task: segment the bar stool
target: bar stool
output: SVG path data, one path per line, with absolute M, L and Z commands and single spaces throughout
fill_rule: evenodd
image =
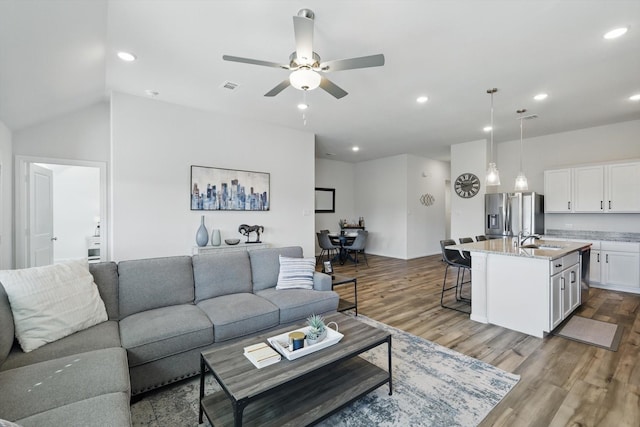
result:
M 464 279 L 464 273 L 467 269 L 471 273 L 471 258 L 467 259 L 461 256 L 457 250 L 450 249 L 446 249 L 447 246 L 455 245 L 455 241 L 450 239 L 440 241 L 443 259 L 447 264 L 443 281 L 440 305 L 442 307 L 469 314 L 470 312 L 457 307 L 446 305 L 444 303 L 444 297 L 446 292 L 453 290 L 455 290 L 455 294 L 456 302 L 461 302 L 470 305 L 471 299 L 462 297 L 462 288 L 465 283 L 470 283 L 471 279 L 465 282 Z M 446 281 L 449 267 L 453 267 L 457 268 L 457 275 L 455 285 L 447 287 Z M 462 276 L 459 274 L 462 268 Z

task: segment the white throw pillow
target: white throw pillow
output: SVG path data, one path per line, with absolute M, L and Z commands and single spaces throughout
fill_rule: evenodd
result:
M 102 322 L 108 319 L 105 307 L 89 269 L 87 259 L 66 261 L 59 264 L 16 270 L 8 270 L 0 271 L 0 280 L 7 293 L 14 319 L 16 336 L 24 352 L 29 352 L 43 345 Z
M 279 257 L 280 267 L 276 289 L 313 289 L 313 277 L 316 262 L 315 258 L 295 258 L 285 257 L 280 255 Z

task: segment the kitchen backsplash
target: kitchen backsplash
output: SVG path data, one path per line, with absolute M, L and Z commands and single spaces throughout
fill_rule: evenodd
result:
M 594 240 L 607 241 L 636 242 L 640 242 L 640 233 L 624 232 L 610 232 L 602 231 L 580 230 L 549 229 L 548 229 L 545 231 L 545 236 L 561 237 L 565 238 L 576 239 Z

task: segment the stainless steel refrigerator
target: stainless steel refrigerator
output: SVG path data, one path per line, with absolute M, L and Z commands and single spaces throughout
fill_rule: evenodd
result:
M 499 238 L 518 235 L 521 230 L 523 235 L 538 234 L 544 234 L 544 196 L 535 192 L 520 192 L 518 193 L 501 193 L 485 194 L 485 235 L 489 238 Z

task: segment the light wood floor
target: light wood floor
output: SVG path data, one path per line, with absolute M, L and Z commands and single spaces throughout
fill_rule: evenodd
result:
M 624 335 L 617 353 L 554 336 L 539 339 L 496 326 L 480 324 L 470 320 L 468 315 L 440 307 L 440 295 L 445 266 L 437 255 L 407 261 L 368 255 L 369 267 L 363 264 L 356 270 L 353 264 L 334 265 L 336 274 L 355 275 L 358 279 L 358 310 L 361 314 L 430 340 L 508 371 L 521 375 L 520 382 L 487 417 L 480 426 L 640 426 L 640 295 L 609 291 L 592 288 L 590 300 L 576 311 L 582 316 L 624 325 Z M 349 286 L 339 293 L 349 296 Z

